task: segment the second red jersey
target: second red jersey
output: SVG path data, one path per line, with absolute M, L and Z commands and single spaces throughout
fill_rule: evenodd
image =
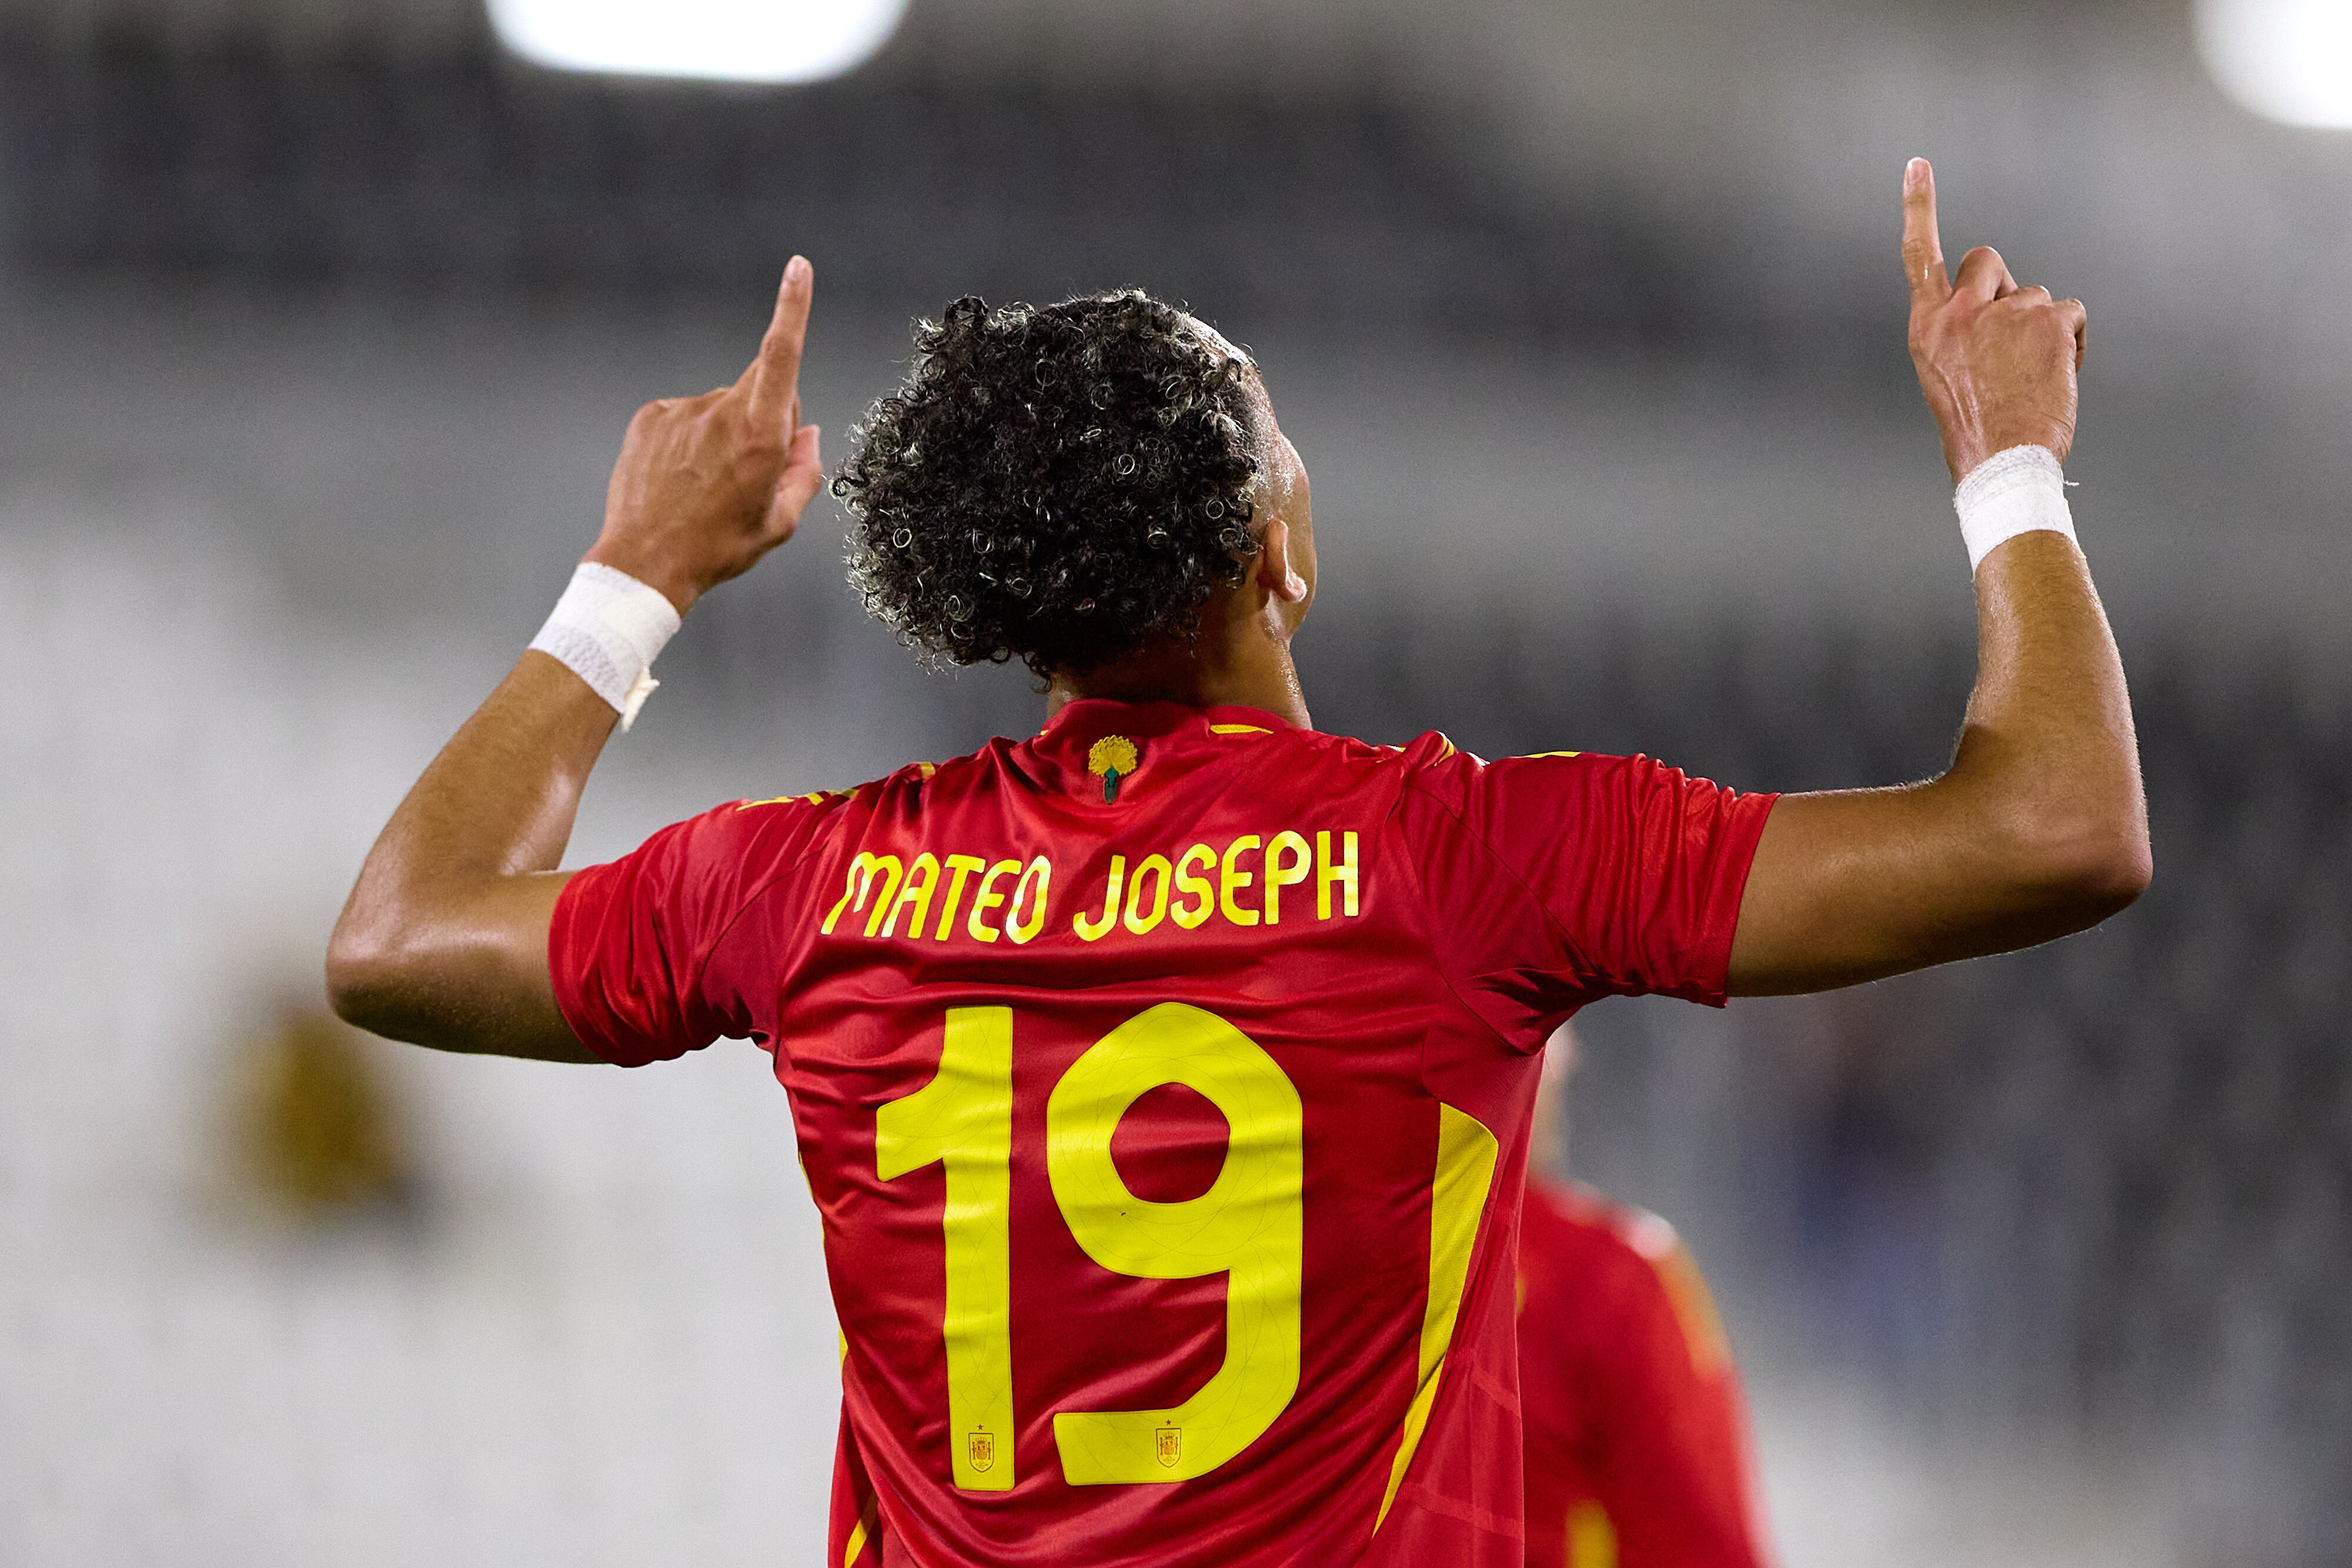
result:
M 1770 798 L 1736 795 L 1643 759 L 1566 754 L 1482 763 L 1434 734 L 1398 749 L 1297 729 L 1262 711 L 1086 701 L 1067 705 L 1040 736 L 843 792 L 723 806 L 570 882 L 550 942 L 558 1002 L 581 1039 L 614 1062 L 642 1065 L 732 1035 L 761 1042 L 790 1093 L 801 1163 L 819 1208 L 845 1350 L 831 1564 L 1517 1564 L 1523 1550 L 1513 1259 L 1537 1049 L 1562 1019 L 1598 995 L 1653 991 L 1720 1002 L 1741 890 Z
M 1522 1215 L 1520 1348 L 1525 1437 L 1528 1568 L 1769 1568 L 1756 1495 L 1745 1406 L 1727 1335 L 1702 1275 L 1671 1227 L 1654 1215 L 1612 1204 L 1589 1189 L 1530 1179 Z

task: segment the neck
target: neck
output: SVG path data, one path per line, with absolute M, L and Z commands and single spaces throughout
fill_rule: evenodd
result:
M 1286 643 L 1266 635 L 1214 636 L 1205 631 L 1196 643 L 1157 646 L 1080 675 L 1057 674 L 1050 677 L 1046 695 L 1049 718 L 1069 702 L 1090 697 L 1135 702 L 1160 701 L 1198 707 L 1234 706 L 1259 708 L 1302 728 L 1312 725 Z

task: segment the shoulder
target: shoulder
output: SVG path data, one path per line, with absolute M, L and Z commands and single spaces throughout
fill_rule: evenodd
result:
M 1395 751 L 1410 789 L 1432 800 L 1458 809 L 1467 809 L 1476 798 L 1533 792 L 1553 798 L 1580 793 L 1626 775 L 1665 770 L 1647 758 L 1566 749 L 1507 756 L 1491 760 L 1459 747 L 1443 732 L 1429 731 Z
M 1000 774 L 1003 752 L 1014 743 L 1000 738 L 978 750 L 942 761 L 920 760 L 908 762 L 887 775 L 844 788 L 733 802 L 719 810 L 748 815 L 744 827 L 786 823 L 851 822 L 871 817 L 915 813 L 945 799 L 967 795 Z
M 802 859 L 823 839 L 828 828 L 856 810 L 859 790 L 819 790 L 793 795 L 730 800 L 679 825 L 689 837 L 698 858 L 729 854 L 741 862 L 748 873 L 758 867 L 774 868 Z
M 1376 743 L 1346 735 L 1302 727 L 1213 723 L 1208 727 L 1210 735 L 1220 742 L 1265 751 L 1288 764 L 1302 762 L 1367 775 L 1389 774 L 1403 780 L 1435 757 L 1454 753 L 1453 744 L 1436 732 L 1428 732 L 1403 745 Z
M 1567 1188 L 1564 1201 L 1577 1220 L 1624 1253 L 1651 1265 L 1682 1249 L 1681 1238 L 1672 1224 L 1651 1210 L 1622 1202 L 1584 1183 L 1573 1183 Z
M 1528 1244 L 1544 1249 L 1550 1260 L 1563 1262 L 1590 1280 L 1597 1270 L 1634 1284 L 1644 1284 L 1655 1274 L 1655 1260 L 1680 1245 L 1672 1225 L 1648 1211 L 1619 1203 L 1587 1185 L 1536 1179 L 1528 1183 L 1524 1232 Z

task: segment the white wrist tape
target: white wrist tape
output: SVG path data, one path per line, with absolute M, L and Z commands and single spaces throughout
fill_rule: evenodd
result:
M 2063 469 L 2056 456 L 2046 447 L 2028 444 L 2005 449 L 1984 460 L 1960 481 L 1953 497 L 1973 572 L 1996 547 L 2022 533 L 2042 530 L 2059 532 L 2072 541 L 2077 538 L 2065 495 Z
M 594 562 L 580 564 L 550 617 L 529 647 L 556 658 L 580 676 L 620 715 L 621 728 L 627 730 L 657 682 L 649 675 L 650 664 L 681 625 L 681 616 L 663 593 L 626 574 Z

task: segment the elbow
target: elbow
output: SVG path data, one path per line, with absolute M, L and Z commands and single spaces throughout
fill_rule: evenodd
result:
M 2144 811 L 2135 800 L 2129 809 L 2105 812 L 2042 816 L 2022 847 L 2021 880 L 2046 919 L 2071 931 L 2094 926 L 2132 904 L 2147 889 L 2153 874 L 2153 860 Z
M 326 992 L 331 1008 L 344 1021 L 369 1031 L 398 1039 L 396 998 L 400 993 L 398 939 L 385 933 L 365 929 L 347 915 L 337 926 L 329 943 L 325 964 Z

